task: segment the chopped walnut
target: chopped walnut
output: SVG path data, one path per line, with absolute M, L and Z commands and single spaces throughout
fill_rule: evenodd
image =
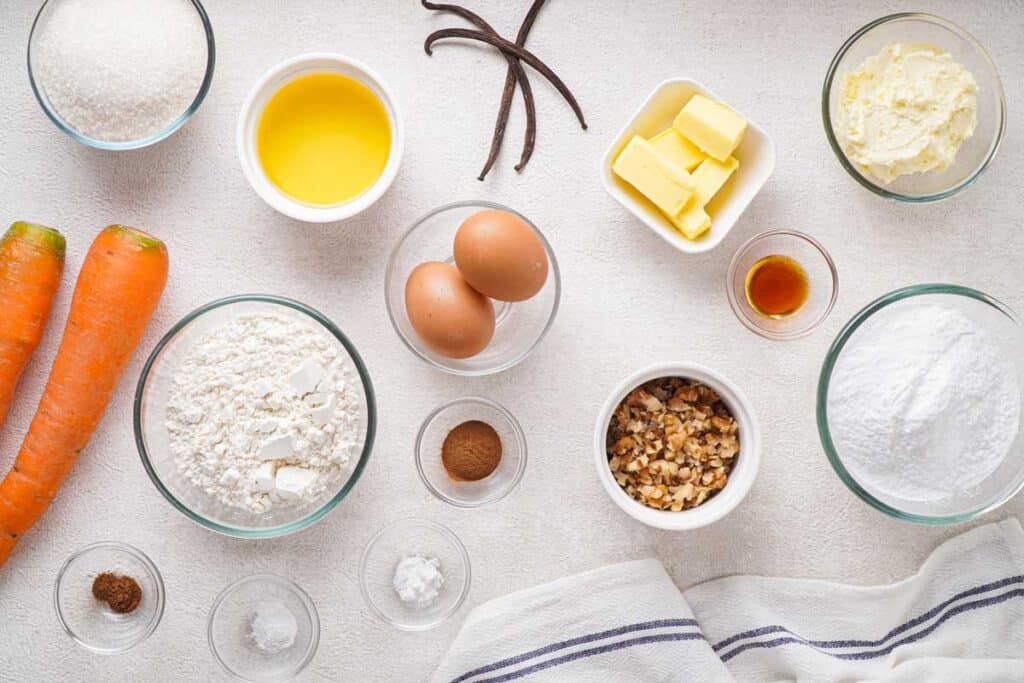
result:
M 710 499 L 725 486 L 740 451 L 738 425 L 729 410 L 714 390 L 697 381 L 678 377 L 666 377 L 647 382 L 629 393 L 616 408 L 609 425 L 606 442 L 610 468 L 617 482 L 631 497 L 654 509 L 678 511 L 696 507 Z

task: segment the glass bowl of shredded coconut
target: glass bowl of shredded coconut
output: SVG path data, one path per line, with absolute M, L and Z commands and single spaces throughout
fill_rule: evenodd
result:
M 1024 385 L 1024 331 L 1017 316 L 1002 303 L 979 291 L 954 285 L 926 284 L 896 290 L 867 305 L 844 327 L 827 354 L 818 384 L 817 419 L 822 445 L 834 469 L 852 491 L 875 508 L 901 519 L 928 524 L 947 524 L 968 521 L 1005 503 L 1024 488 L 1024 446 L 1021 427 L 1021 389 Z
M 370 377 L 355 347 L 335 325 L 315 310 L 292 300 L 262 295 L 243 295 L 215 301 L 189 314 L 159 342 L 144 367 L 136 392 L 134 423 L 137 447 L 150 479 L 173 506 L 204 527 L 233 536 L 259 538 L 282 536 L 305 528 L 331 511 L 355 485 L 371 452 L 377 419 Z
M 212 82 L 215 60 L 214 38 L 210 21 L 199 0 L 45 0 L 37 15 L 29 38 L 28 67 L 31 86 L 44 112 L 59 128 L 78 141 L 97 148 L 112 150 L 136 149 L 156 143 L 178 130 L 199 108 Z

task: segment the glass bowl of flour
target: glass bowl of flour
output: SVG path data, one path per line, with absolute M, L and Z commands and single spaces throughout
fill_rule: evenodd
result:
M 157 345 L 143 368 L 135 396 L 134 423 L 136 442 L 144 467 L 160 493 L 176 508 L 202 526 L 232 536 L 254 538 L 282 536 L 303 529 L 328 514 L 354 487 L 371 453 L 376 426 L 376 410 L 371 379 L 356 349 L 344 334 L 322 314 L 296 301 L 265 295 L 242 295 L 214 301 L 185 316 Z
M 1017 316 L 1004 304 L 980 291 L 948 284 L 926 284 L 903 288 L 882 296 L 860 311 L 842 330 L 827 354 L 820 374 L 817 401 L 817 421 L 823 448 L 837 474 L 856 495 L 877 509 L 900 519 L 929 524 L 951 524 L 971 520 L 1005 503 L 1024 488 L 1024 446 L 1021 427 L 1021 389 L 1024 385 L 1024 331 Z

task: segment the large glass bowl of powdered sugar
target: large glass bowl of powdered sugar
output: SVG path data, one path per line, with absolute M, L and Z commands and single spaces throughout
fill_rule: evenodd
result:
M 947 524 L 968 521 L 1003 504 L 1024 488 L 1024 449 L 1021 426 L 1021 389 L 1024 385 L 1024 331 L 1016 315 L 1002 303 L 979 291 L 954 285 L 928 284 L 898 289 L 870 303 L 844 327 L 827 354 L 818 384 L 817 419 L 822 445 L 835 471 L 852 491 L 875 508 L 900 519 L 929 524 Z
M 265 295 L 243 295 L 215 301 L 192 312 L 170 330 L 153 351 L 143 369 L 135 396 L 134 423 L 136 442 L 144 467 L 158 490 L 175 508 L 206 528 L 232 536 L 258 538 L 281 536 L 303 529 L 329 513 L 352 490 L 370 457 L 376 426 L 376 410 L 371 379 L 353 343 L 322 314 L 296 301 Z

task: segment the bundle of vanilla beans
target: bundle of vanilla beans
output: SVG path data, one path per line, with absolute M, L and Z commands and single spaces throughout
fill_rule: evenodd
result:
M 545 0 L 534 0 L 521 26 L 514 43 L 502 38 L 488 22 L 470 10 L 453 4 L 438 3 L 422 0 L 423 6 L 428 9 L 455 14 L 472 24 L 477 29 L 451 28 L 435 31 L 426 38 L 423 49 L 431 56 L 434 43 L 441 39 L 458 38 L 482 42 L 495 47 L 505 59 L 508 66 L 501 102 L 488 157 L 478 177 L 482 182 L 493 165 L 501 147 L 510 112 L 512 99 L 518 83 L 521 88 L 526 115 L 526 128 L 524 142 L 519 162 L 515 167 L 516 172 L 524 170 L 533 152 L 536 138 L 536 109 L 532 90 L 522 61 L 550 81 L 574 111 L 583 129 L 587 128 L 582 111 L 575 97 L 558 75 L 524 46 L 528 35 Z

